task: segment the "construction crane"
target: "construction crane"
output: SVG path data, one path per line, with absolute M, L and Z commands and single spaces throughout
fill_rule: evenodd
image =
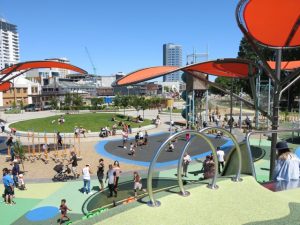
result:
M 89 52 L 87 47 L 85 47 L 85 50 L 88 56 L 90 62 L 92 66 L 94 75 L 97 75 L 97 71 L 92 59 Z

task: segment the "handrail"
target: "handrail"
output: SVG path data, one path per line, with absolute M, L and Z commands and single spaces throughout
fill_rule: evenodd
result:
M 160 154 L 166 147 L 169 142 L 178 137 L 187 133 L 194 134 L 198 135 L 198 136 L 206 138 L 208 143 L 212 149 L 212 151 L 214 155 L 214 159 L 216 167 L 215 168 L 215 174 L 210 185 L 211 187 L 215 187 L 216 186 L 216 182 L 218 171 L 218 165 L 216 157 L 215 149 L 210 140 L 209 140 L 202 134 L 196 131 L 190 130 L 186 130 L 174 134 L 167 139 L 160 147 L 156 153 L 151 161 L 148 172 L 147 184 L 147 188 L 150 200 L 148 203 L 149 206 L 156 207 L 160 206 L 161 203 L 159 201 L 155 200 L 153 192 L 152 183 L 153 173 L 154 167 Z M 181 177 L 181 171 L 180 174 L 176 174 L 179 176 L 177 177 Z
M 249 162 L 252 168 L 252 174 L 255 179 L 257 179 L 254 165 L 251 151 L 250 140 L 250 136 L 254 134 L 263 134 L 274 133 L 291 132 L 300 132 L 300 128 L 297 128 L 293 129 L 287 129 L 277 130 L 259 131 L 252 131 L 248 133 L 247 132 L 246 139 L 246 144 L 249 157 L 250 162 Z
M 241 172 L 242 164 L 241 150 L 237 140 L 229 131 L 223 128 L 217 127 L 207 127 L 202 129 L 198 132 L 203 132 L 209 130 L 217 130 L 221 131 L 229 136 L 233 142 L 236 148 L 238 156 L 238 170 L 235 178 L 232 178 L 232 180 L 237 182 L 243 180 L 240 177 Z
M 211 149 L 212 149 L 212 153 L 214 157 L 215 169 L 214 177 L 213 177 L 212 182 L 210 185 L 209 183 L 207 187 L 212 189 L 216 189 L 219 187 L 216 185 L 216 181 L 218 172 L 218 164 L 216 152 L 215 148 L 212 143 L 206 135 L 202 133 L 195 131 L 191 132 L 190 130 L 189 133 L 193 133 L 194 135 L 198 136 L 206 141 Z M 190 139 L 186 144 L 183 150 L 182 150 L 180 158 L 178 162 L 177 171 L 177 177 L 180 190 L 180 194 L 183 196 L 188 196 L 190 193 L 186 191 L 185 190 L 183 185 L 182 174 L 182 164 L 185 152 L 186 152 L 192 141 L 195 137 L 195 136 L 191 138 Z

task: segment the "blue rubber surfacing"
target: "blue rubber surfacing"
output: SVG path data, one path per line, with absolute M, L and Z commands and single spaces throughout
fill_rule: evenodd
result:
M 105 146 L 108 142 L 113 141 L 122 141 L 121 137 L 120 139 L 108 140 L 103 140 L 96 144 L 95 148 L 96 152 L 104 157 L 109 158 L 113 160 L 117 160 L 124 163 L 137 165 L 147 167 L 149 167 L 150 163 L 151 162 L 146 162 L 135 160 L 126 159 L 110 153 L 105 150 Z M 225 137 L 226 143 L 219 147 L 225 152 L 225 153 L 231 149 L 234 145 L 234 144 L 231 139 Z M 162 167 L 174 165 L 178 163 L 178 160 L 171 160 L 171 161 L 156 163 L 156 167 Z M 206 152 L 201 154 L 192 156 L 192 160 L 193 160 L 206 157 L 206 156 L 211 154 L 213 152 L 210 150 Z M 158 136 L 166 133 L 164 132 L 153 134 L 148 136 Z M 129 139 L 134 141 L 134 138 Z
M 51 206 L 44 206 L 32 210 L 27 213 L 26 213 L 25 217 L 30 221 L 34 222 L 38 221 L 42 221 L 50 219 L 55 217 L 59 214 L 59 210 L 57 207 Z

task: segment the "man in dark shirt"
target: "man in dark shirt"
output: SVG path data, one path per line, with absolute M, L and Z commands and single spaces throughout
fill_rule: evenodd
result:
M 12 171 L 13 179 L 15 187 L 18 187 L 18 176 L 20 172 L 20 170 L 19 165 L 17 160 L 15 159 L 13 162 L 13 166 Z
M 72 172 L 74 176 L 75 179 L 79 177 L 79 173 L 78 175 L 77 170 L 78 163 L 77 162 L 78 160 L 75 152 L 73 150 L 71 153 L 71 157 L 70 162 L 72 166 Z

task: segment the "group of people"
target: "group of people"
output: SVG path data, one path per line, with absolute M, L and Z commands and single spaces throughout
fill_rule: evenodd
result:
M 215 164 L 214 157 L 211 153 L 211 155 L 207 155 L 204 161 L 203 162 L 203 167 L 202 169 L 203 173 L 203 177 L 204 179 L 208 179 L 214 177 L 215 173 Z M 219 147 L 218 146 L 216 152 L 218 164 L 218 173 L 220 174 L 223 170 L 225 166 L 225 152 Z
M 107 186 L 109 190 L 109 194 L 108 197 L 117 197 L 120 176 L 122 172 L 120 165 L 118 161 L 114 161 L 114 163 L 113 164 L 109 164 L 108 169 L 105 174 L 105 168 L 104 159 L 101 158 L 97 167 L 97 172 L 96 172 L 99 183 L 99 189 L 100 191 L 104 191 L 104 185 L 107 181 Z M 92 173 L 89 163 L 83 168 L 82 172 L 83 178 L 83 182 L 84 184 L 82 189 L 83 193 L 89 194 L 92 193 L 90 189 L 90 177 Z M 138 190 L 142 190 L 142 186 L 141 179 L 140 175 L 135 171 L 133 175 L 134 175 L 133 182 L 134 180 L 134 191 L 136 197 Z
M 80 136 L 81 135 L 83 135 L 83 137 L 86 137 L 85 132 L 86 134 L 86 129 L 85 129 L 81 126 L 79 127 L 75 126 L 74 129 L 74 134 L 76 138 Z
M 5 204 L 9 204 L 11 205 L 16 204 L 14 200 L 13 200 L 15 196 L 15 191 L 14 193 L 15 188 L 19 188 L 19 190 L 24 190 L 26 189 L 24 180 L 23 173 L 20 173 L 20 170 L 18 160 L 15 159 L 12 163 L 12 169 L 5 168 L 2 170 L 3 174 L 2 180 L 4 187 L 4 192 L 2 197 L 3 197 Z
M 149 136 L 146 130 L 144 134 L 142 131 L 140 131 L 136 133 L 135 138 L 135 143 L 131 142 L 129 148 L 129 155 L 135 156 L 136 150 L 137 147 L 140 146 L 142 150 L 142 146 L 144 146 L 148 144 L 148 138 Z M 127 131 L 123 129 L 122 132 L 123 148 L 126 149 L 127 149 L 128 136 L 128 132 Z

